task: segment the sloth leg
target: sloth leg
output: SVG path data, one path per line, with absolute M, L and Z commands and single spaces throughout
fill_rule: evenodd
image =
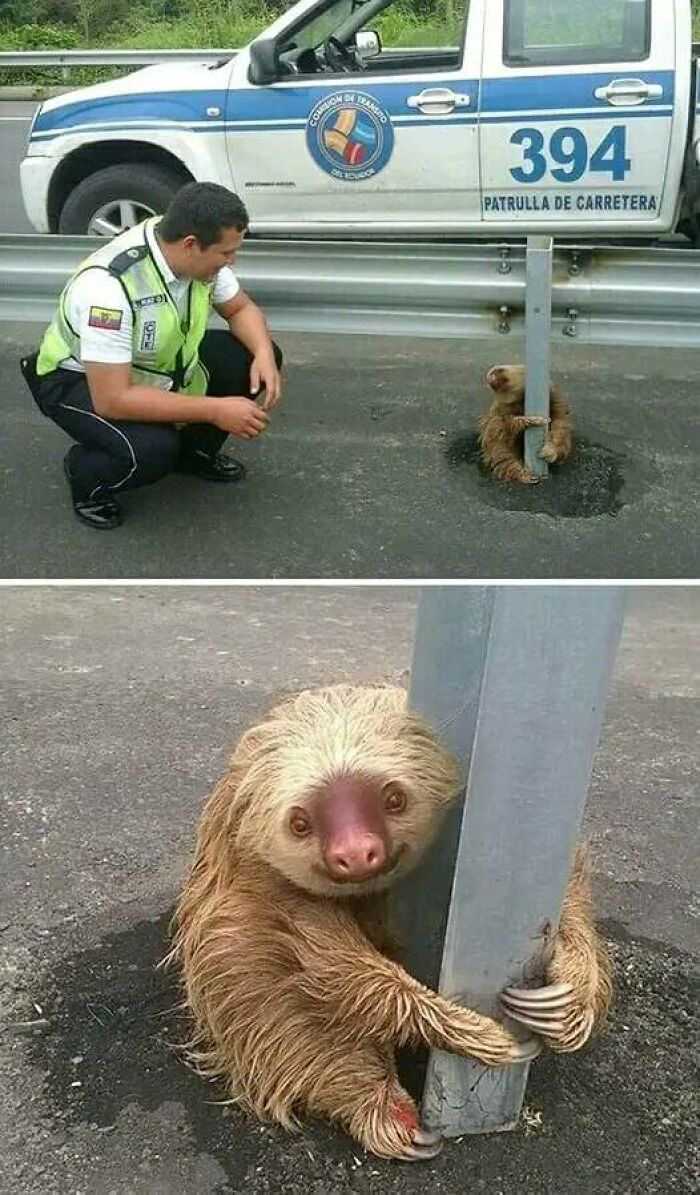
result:
M 562 394 L 556 388 L 552 388 L 550 405 L 551 409 L 551 427 L 540 455 L 544 459 L 550 463 L 562 462 L 570 456 L 572 448 L 572 432 L 570 414 L 568 405 Z
M 539 454 L 540 458 L 551 464 L 556 462 L 560 459 L 558 451 L 553 438 L 553 436 L 546 440 Z
M 606 949 L 595 928 L 585 851 L 578 847 L 564 903 L 551 961 L 546 972 L 547 985 L 538 989 L 507 988 L 500 999 L 509 1016 L 538 1034 L 552 1050 L 562 1052 L 575 1051 L 583 1046 L 588 1039 L 604 1022 L 612 996 L 611 964 Z
M 518 417 L 507 420 L 498 415 L 489 415 L 480 421 L 479 437 L 483 464 L 500 480 L 508 483 L 535 484 L 539 481 L 538 476 L 524 466 L 521 455 L 516 452 L 517 427 L 513 427 Z
M 525 466 L 514 450 L 504 445 L 499 445 L 484 452 L 483 456 L 484 464 L 488 467 L 495 477 L 504 482 L 523 484 L 535 484 L 539 483 L 539 477 Z
M 492 468 L 492 471 L 497 478 L 505 482 L 521 484 L 533 485 L 538 483 L 540 479 L 534 472 L 530 470 L 514 455 L 511 460 L 500 462 Z
M 392 1051 L 371 1043 L 345 1050 L 339 1056 L 337 1040 L 315 1041 L 317 1068 L 309 1059 L 308 1080 L 312 1093 L 308 1100 L 308 1111 L 324 1116 L 338 1123 L 367 1150 L 379 1156 L 410 1161 L 426 1160 L 435 1157 L 443 1147 L 440 1134 L 421 1129 L 419 1115 L 414 1102 L 398 1081 Z
M 540 454 L 541 458 L 551 463 L 563 462 L 571 455 L 572 441 L 571 427 L 568 420 L 560 420 L 554 419 L 549 433 Z

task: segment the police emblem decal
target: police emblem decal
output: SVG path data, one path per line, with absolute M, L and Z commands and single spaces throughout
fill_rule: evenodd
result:
M 369 94 L 357 91 L 343 91 L 327 96 L 315 105 L 309 115 L 306 132 L 307 146 L 315 162 L 325 172 L 340 180 L 349 182 L 366 180 L 377 174 L 387 165 L 394 147 L 394 133 L 389 113 Z

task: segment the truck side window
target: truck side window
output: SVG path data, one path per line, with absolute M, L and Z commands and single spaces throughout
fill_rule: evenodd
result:
M 585 4 L 564 0 L 506 0 L 504 43 L 504 63 L 517 66 L 568 65 L 602 62 L 640 61 L 648 57 L 650 50 L 651 18 L 651 0 L 585 0 Z

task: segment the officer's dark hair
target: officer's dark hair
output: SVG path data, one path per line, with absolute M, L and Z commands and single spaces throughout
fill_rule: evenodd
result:
M 158 234 L 167 243 L 172 243 L 190 235 L 195 236 L 203 250 L 219 241 L 223 230 L 233 227 L 240 231 L 246 230 L 249 223 L 247 210 L 239 197 L 222 185 L 208 182 L 192 182 L 182 187 L 174 196 L 158 225 Z

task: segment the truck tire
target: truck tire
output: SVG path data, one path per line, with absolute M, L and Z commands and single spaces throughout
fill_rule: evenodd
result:
M 188 180 L 176 171 L 160 166 L 139 163 L 113 164 L 83 179 L 69 194 L 59 215 L 58 231 L 62 234 L 102 236 L 108 238 L 154 214 L 160 214 L 165 210 L 176 191 Z

